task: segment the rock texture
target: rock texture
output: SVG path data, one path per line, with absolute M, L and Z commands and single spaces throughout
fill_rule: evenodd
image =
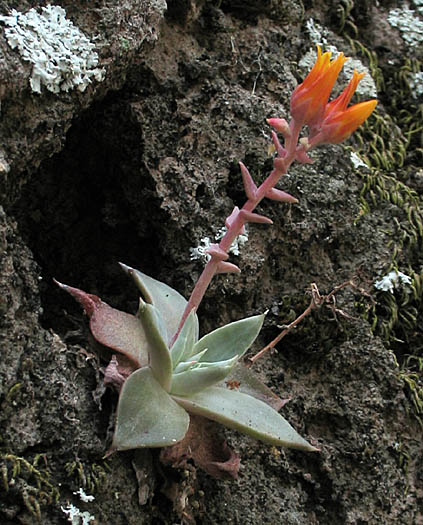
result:
M 418 49 L 407 49 L 399 31 L 388 26 L 387 15 L 396 2 L 319 3 L 294 0 L 233 1 L 171 0 L 71 1 L 58 1 L 75 24 L 94 41 L 106 76 L 101 83 L 94 82 L 83 92 L 34 94 L 29 87 L 30 67 L 9 47 L 0 24 L 0 335 L 1 343 L 0 380 L 0 521 L 5 524 L 64 524 L 70 503 L 102 524 L 164 523 L 321 524 L 423 523 L 422 430 L 421 338 L 423 291 L 417 287 L 422 270 L 421 183 L 421 100 L 412 96 L 410 77 L 422 69 Z M 199 311 L 202 333 L 232 320 L 270 309 L 259 343 L 265 344 L 307 307 L 309 284 L 315 282 L 322 294 L 356 276 L 360 288 L 346 288 L 336 295 L 336 303 L 315 313 L 254 366 L 260 377 L 282 397 L 293 398 L 282 410 L 296 429 L 322 450 L 317 454 L 278 450 L 223 429 L 218 430 L 240 455 L 242 464 L 238 481 L 216 481 L 191 465 L 179 470 L 160 466 L 157 451 L 130 451 L 102 459 L 111 439 L 116 396 L 102 387 L 102 366 L 79 307 L 53 284 L 52 277 L 100 296 L 115 307 L 134 312 L 138 294 L 116 265 L 122 260 L 188 295 L 203 266 L 188 253 L 205 236 L 214 237 L 233 207 L 244 202 L 238 163 L 241 159 L 260 182 L 272 166 L 268 151 L 270 133 L 265 118 L 287 115 L 290 92 L 306 73 L 297 64 L 314 43 L 306 21 L 319 19 L 328 42 L 369 66 L 375 76 L 380 102 L 375 120 L 349 142 L 372 167 L 353 167 L 348 146 L 326 146 L 312 153 L 314 164 L 294 167 L 280 185 L 300 200 L 298 205 L 261 204 L 275 225 L 250 227 L 248 245 L 236 259 L 242 275 L 215 278 Z M 413 291 L 377 292 L 371 285 L 393 265 L 413 276 Z M 39 6 L 39 2 L 0 0 L 0 15 Z M 76 493 L 81 488 L 96 500 L 84 503 Z

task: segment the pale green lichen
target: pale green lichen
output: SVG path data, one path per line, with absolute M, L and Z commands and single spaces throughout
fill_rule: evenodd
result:
M 377 90 L 375 82 L 372 77 L 371 71 L 357 58 L 349 58 L 344 67 L 343 72 L 340 73 L 340 78 L 348 79 L 352 77 L 354 70 L 366 73 L 358 85 L 356 91 L 357 94 L 367 97 L 377 97 Z M 316 45 L 320 45 L 324 47 L 326 51 L 331 51 L 336 57 L 339 53 L 337 47 L 330 42 L 330 33 L 311 18 L 306 23 L 306 27 L 312 42 Z M 302 58 L 299 63 L 299 66 L 306 69 L 310 69 L 314 65 L 317 54 L 315 49 L 310 49 Z
M 91 515 L 88 511 L 82 511 L 73 505 L 68 503 L 67 508 L 61 507 L 62 512 L 67 515 L 67 520 L 73 525 L 89 525 L 90 522 L 95 521 L 95 517 Z
M 207 263 L 210 258 L 210 255 L 208 255 L 207 251 L 211 246 L 213 242 L 208 235 L 202 238 L 197 246 L 193 248 L 190 248 L 190 260 L 200 260 Z M 245 232 L 240 234 L 235 240 L 227 252 L 237 256 L 239 256 L 241 247 L 248 241 L 248 232 L 245 228 Z M 214 237 L 214 242 L 221 240 L 225 234 L 227 230 L 226 228 L 220 228 L 217 232 Z
M 95 45 L 66 17 L 66 12 L 61 6 L 48 5 L 41 8 L 41 12 L 31 9 L 25 13 L 20 12 L 13 9 L 9 16 L 0 16 L 0 22 L 6 25 L 5 36 L 10 46 L 18 51 L 24 60 L 33 63 L 30 85 L 33 91 L 40 93 L 43 85 L 51 92 L 56 93 L 77 87 L 79 91 L 84 91 L 93 79 L 100 81 L 104 80 L 105 70 L 98 67 L 98 56 L 94 49 Z
M 406 6 L 400 7 L 402 8 L 393 9 L 389 12 L 388 21 L 391 25 L 399 30 L 404 41 L 411 47 L 420 47 L 423 40 L 423 21 L 417 16 L 415 11 L 410 9 Z
M 412 97 L 416 99 L 423 95 L 423 72 L 416 72 L 418 73 L 411 74 L 409 80 L 410 87 L 411 89 L 411 93 Z
M 411 278 L 407 275 L 402 272 L 398 271 L 392 271 L 385 275 L 379 280 L 375 282 L 374 287 L 382 291 L 389 292 L 393 294 L 395 289 L 399 288 L 400 286 L 409 287 L 411 284 Z

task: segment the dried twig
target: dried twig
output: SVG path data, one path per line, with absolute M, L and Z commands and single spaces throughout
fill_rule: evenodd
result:
M 335 296 L 337 292 L 347 287 L 351 287 L 367 297 L 373 302 L 374 301 L 370 294 L 360 287 L 351 279 L 342 283 L 334 288 L 328 295 L 321 295 L 315 283 L 311 283 L 311 294 L 312 298 L 309 305 L 302 314 L 298 316 L 295 320 L 288 325 L 284 326 L 282 331 L 279 335 L 252 357 L 248 359 L 249 362 L 247 366 L 251 366 L 254 362 L 268 351 L 272 349 L 296 326 L 315 309 L 319 309 L 323 306 L 327 307 L 333 312 L 335 319 L 337 314 L 338 315 L 349 320 L 354 320 L 356 319 L 342 310 L 337 308 Z

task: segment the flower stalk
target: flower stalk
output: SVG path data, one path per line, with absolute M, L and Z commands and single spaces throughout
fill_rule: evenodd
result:
M 260 202 L 266 197 L 273 200 L 281 200 L 283 196 L 287 202 L 296 202 L 295 198 L 284 192 L 280 192 L 274 188 L 282 176 L 287 173 L 288 169 L 297 156 L 297 147 L 301 126 L 292 119 L 290 127 L 285 129 L 285 144 L 282 149 L 276 136 L 280 152 L 283 156 L 278 155 L 274 160 L 274 169 L 259 187 L 256 186 L 248 170 L 243 163 L 240 163 L 241 171 L 243 177 L 244 187 L 248 199 L 240 210 L 235 209 L 226 221 L 228 229 L 218 245 L 213 245 L 207 252 L 210 258 L 198 280 L 190 297 L 177 331 L 173 337 L 171 344 L 175 341 L 191 310 L 196 311 L 213 277 L 218 273 L 229 273 L 224 271 L 229 248 L 248 222 L 272 223 L 271 219 L 254 213 L 253 212 Z M 234 264 L 229 271 L 234 273 Z
M 247 200 L 241 209 L 235 208 L 226 221 L 227 231 L 219 244 L 213 244 L 206 252 L 211 256 L 197 282 L 187 304 L 178 328 L 171 341 L 171 346 L 177 338 L 191 310 L 196 311 L 214 275 L 221 273 L 240 273 L 239 267 L 227 262 L 229 248 L 248 222 L 254 222 L 272 224 L 271 219 L 253 212 L 264 198 L 285 202 L 298 202 L 294 197 L 274 187 L 287 171 L 293 162 L 308 163 L 313 162 L 307 154 L 312 148 L 324 143 L 339 143 L 346 139 L 370 116 L 377 104 L 376 99 L 347 107 L 363 75 L 354 71 L 353 77 L 343 93 L 332 102 L 328 102 L 330 93 L 347 58 L 341 53 L 336 59 L 331 61 L 331 52 L 322 53 L 317 45 L 317 58 L 314 66 L 303 82 L 292 93 L 290 106 L 291 120 L 289 125 L 285 119 L 271 117 L 267 122 L 284 137 L 284 145 L 280 143 L 277 133 L 272 132 L 272 139 L 276 155 L 274 159 L 274 169 L 258 188 L 246 167 L 240 163 L 242 177 Z M 305 124 L 309 129 L 309 136 L 300 139 L 300 132 Z

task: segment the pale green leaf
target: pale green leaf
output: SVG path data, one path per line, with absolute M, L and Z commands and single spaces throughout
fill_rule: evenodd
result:
M 310 451 L 318 450 L 301 437 L 294 429 L 279 413 L 263 402 L 246 394 L 217 387 L 210 387 L 188 397 L 173 396 L 175 400 L 189 412 L 211 419 L 269 444 Z
M 161 315 L 167 329 L 167 343 L 171 340 L 178 328 L 187 303 L 186 299 L 178 292 L 166 284 L 154 279 L 139 271 L 130 267 L 120 263 L 125 272 L 131 276 L 143 295 L 146 302 L 153 304 L 157 308 Z M 198 317 L 194 314 L 195 321 L 194 336 L 196 342 L 198 339 Z
M 172 360 L 172 365 L 174 369 L 178 364 L 178 363 L 191 355 L 195 341 L 195 331 L 196 317 L 193 309 L 188 316 L 177 338 L 170 351 Z
M 231 371 L 236 360 L 236 356 L 234 359 L 230 360 L 220 366 L 216 365 L 208 367 L 206 366 L 202 367 L 192 368 L 181 373 L 173 374 L 172 379 L 172 383 L 170 393 L 173 395 L 190 396 L 190 395 L 205 389 L 217 383 L 227 376 Z
M 140 299 L 140 303 L 138 315 L 144 328 L 149 345 L 149 363 L 153 375 L 165 391 L 169 392 L 172 379 L 172 361 L 169 350 L 160 330 L 159 321 L 160 316 L 154 306 L 146 303 Z
M 271 389 L 261 382 L 255 374 L 242 363 L 237 363 L 233 368 L 228 376 L 220 383 L 216 386 L 228 388 L 231 383 L 235 382 L 237 391 L 247 394 L 263 401 L 274 409 L 278 411 L 281 409 L 288 400 L 287 399 L 283 400 L 274 393 Z
M 201 361 L 204 362 L 223 361 L 237 356 L 241 357 L 254 341 L 259 333 L 264 320 L 265 315 L 263 314 L 236 321 L 217 329 L 201 338 L 194 346 L 193 353 L 196 354 L 206 348 L 209 350 L 202 356 Z
M 125 382 L 122 388 L 119 399 L 116 424 L 111 451 L 148 447 L 161 447 L 173 445 L 182 439 L 188 430 L 189 422 L 189 416 L 186 411 L 173 400 L 154 378 L 149 368 L 142 368 L 133 373 Z
M 183 372 L 187 370 L 197 363 L 200 358 L 207 350 L 207 349 L 194 356 L 192 356 L 189 361 L 180 361 L 176 366 L 173 371 L 173 374 L 177 374 Z

